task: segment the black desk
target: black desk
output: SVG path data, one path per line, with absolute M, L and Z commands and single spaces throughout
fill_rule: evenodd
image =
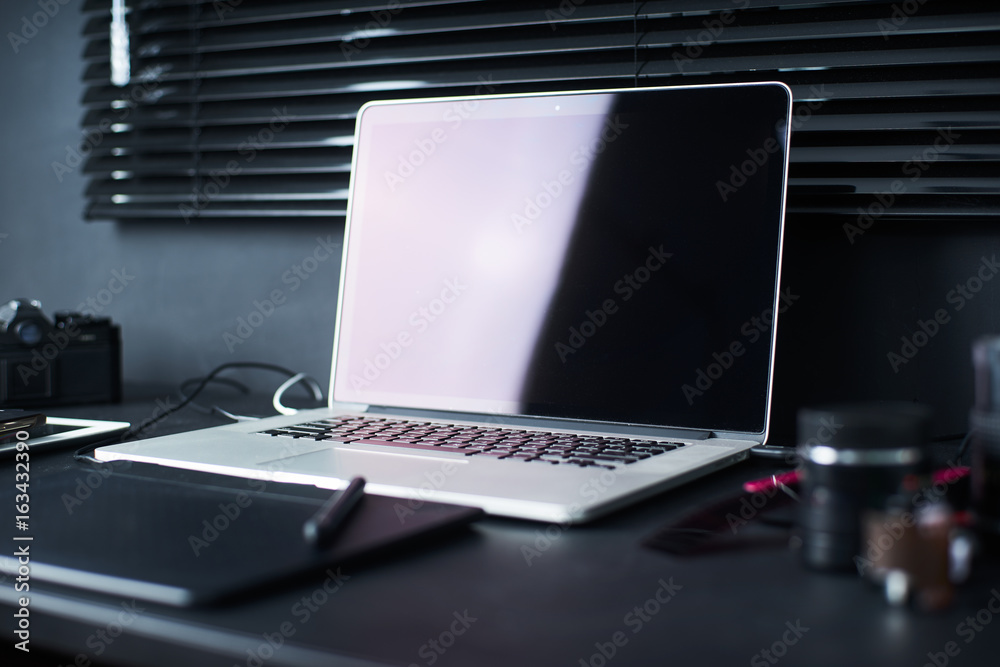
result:
M 640 547 L 641 540 L 665 523 L 738 489 L 742 481 L 772 471 L 766 463 L 748 462 L 588 525 L 569 528 L 490 517 L 436 544 L 342 570 L 341 582 L 322 577 L 233 607 L 181 610 L 127 599 L 31 586 L 31 645 L 35 663 L 18 652 L 14 664 L 85 665 L 96 659 L 136 665 L 394 665 L 565 665 L 569 666 L 682 665 L 997 665 L 1000 647 L 1000 562 L 979 563 L 973 580 L 958 591 L 958 604 L 944 613 L 930 614 L 891 608 L 856 576 L 815 574 L 802 569 L 791 551 L 781 548 L 724 553 L 687 560 Z M 52 414 L 141 421 L 161 408 L 169 392 L 146 392 L 122 405 L 56 410 Z M 220 423 L 188 409 L 168 419 L 154 435 Z M 14 593 L 10 579 L 0 584 L 4 650 L 12 645 Z M 77 465 L 67 452 L 32 457 L 33 477 Z M 225 406 L 266 412 L 267 401 L 229 400 Z M 5 462 L 0 477 L 13 483 L 13 462 Z M 298 493 L 325 496 L 327 492 L 300 486 Z M 150 466 L 158 476 L 186 473 Z

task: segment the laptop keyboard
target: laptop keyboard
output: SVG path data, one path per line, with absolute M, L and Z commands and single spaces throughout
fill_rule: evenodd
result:
M 334 440 L 347 443 L 385 445 L 410 449 L 442 451 L 507 459 L 593 467 L 615 468 L 682 448 L 684 443 L 609 436 L 594 436 L 532 430 L 462 425 L 361 416 L 343 416 L 257 432 L 265 435 L 318 440 Z

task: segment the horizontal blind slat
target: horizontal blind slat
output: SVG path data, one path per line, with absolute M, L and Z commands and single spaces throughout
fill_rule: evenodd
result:
M 923 220 L 996 217 L 1000 211 L 1000 184 L 988 175 L 1000 172 L 1000 12 L 987 2 L 929 0 L 911 6 L 889 0 L 658 0 L 646 2 L 441 0 L 394 3 L 363 0 L 220 0 L 130 0 L 133 81 L 123 89 L 110 84 L 108 25 L 111 0 L 86 0 L 82 6 L 85 49 L 83 137 L 79 146 L 67 147 L 66 164 L 80 164 L 89 181 L 87 219 L 243 220 L 344 219 L 356 111 L 365 101 L 398 97 L 778 80 L 789 83 L 795 97 L 788 202 L 790 213 L 825 213 L 852 217 L 904 180 L 905 187 L 884 217 Z M 929 162 L 911 182 L 908 171 L 923 155 Z M 937 136 L 958 136 L 931 155 Z

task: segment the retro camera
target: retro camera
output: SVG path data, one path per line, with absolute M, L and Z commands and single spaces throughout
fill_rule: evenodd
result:
M 98 402 L 119 402 L 121 398 L 121 344 L 120 327 L 111 323 L 109 318 L 70 312 L 57 312 L 53 323 L 45 315 L 38 300 L 16 299 L 0 305 L 0 407 L 35 407 Z

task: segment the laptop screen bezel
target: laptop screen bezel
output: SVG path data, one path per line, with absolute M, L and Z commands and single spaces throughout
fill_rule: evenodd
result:
M 355 133 L 356 141 L 352 164 L 338 296 L 336 324 L 333 346 L 329 400 L 329 407 L 334 408 L 349 406 L 356 410 L 456 417 L 464 419 L 495 422 L 500 417 L 507 423 L 525 425 L 534 424 L 556 426 L 563 423 L 567 427 L 586 424 L 593 428 L 649 433 L 659 431 L 680 432 L 711 432 L 718 436 L 766 442 L 770 423 L 777 335 L 777 321 L 780 304 L 781 277 L 791 124 L 791 90 L 782 82 L 770 81 L 755 83 L 625 88 L 488 95 L 477 95 L 374 101 L 363 105 L 358 113 Z M 500 414 L 442 410 L 430 407 L 360 404 L 354 401 L 344 401 L 336 395 L 338 360 L 341 340 L 348 259 L 350 252 L 357 168 L 362 122 L 369 109 L 387 106 L 477 102 L 494 99 L 529 98 L 555 98 L 572 95 L 600 95 L 635 94 L 644 91 L 672 91 L 745 87 L 748 86 L 773 86 L 784 90 L 786 102 L 784 114 L 785 130 L 781 154 L 781 177 L 779 213 L 773 299 L 771 304 L 774 320 L 768 333 L 769 346 L 764 404 L 763 426 L 761 430 L 740 431 L 697 428 L 569 418 L 550 417 L 513 413 Z

